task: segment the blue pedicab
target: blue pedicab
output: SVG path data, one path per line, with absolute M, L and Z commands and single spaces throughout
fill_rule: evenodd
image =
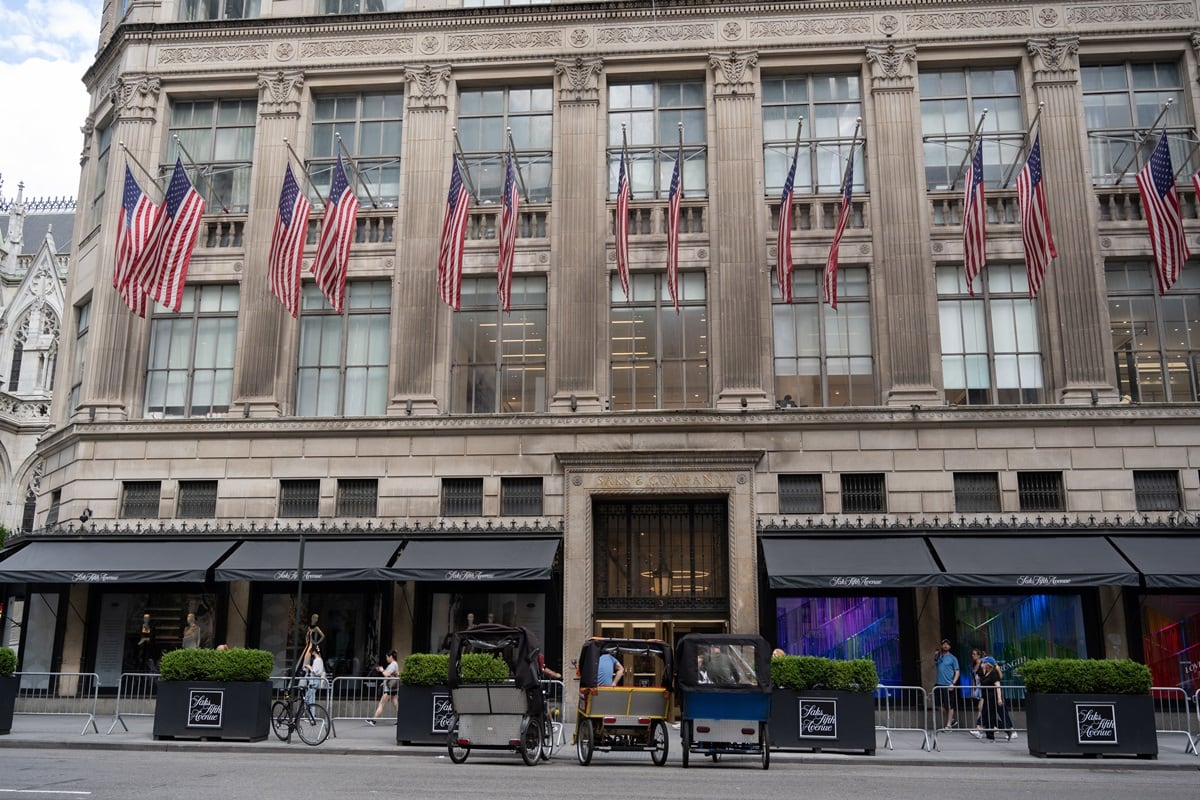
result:
M 448 733 L 447 743 L 450 759 L 457 764 L 463 763 L 473 749 L 516 750 L 530 767 L 550 757 L 553 745 L 552 732 L 540 678 L 538 641 L 526 628 L 483 623 L 468 630 L 454 633 L 451 638 L 448 668 L 448 686 L 455 718 Z M 472 653 L 489 654 L 504 661 L 509 669 L 509 679 L 498 682 L 466 682 L 461 672 L 463 656 Z
M 577 757 L 581 765 L 590 765 L 595 751 L 614 752 L 650 752 L 653 763 L 660 767 L 666 763 L 669 743 L 667 724 L 671 711 L 673 671 L 673 655 L 669 644 L 659 640 L 593 638 L 584 643 L 578 662 L 580 694 L 575 732 Z M 632 676 L 625 679 L 624 683 L 634 685 L 597 686 L 601 658 L 608 655 L 631 667 Z
M 771 710 L 770 647 L 762 637 L 755 635 L 721 634 L 687 634 L 679 640 L 676 650 L 676 685 L 680 703 L 680 734 L 683 767 L 688 768 L 690 753 L 706 755 L 718 762 L 722 754 L 760 755 L 763 770 L 769 769 L 770 749 L 767 723 Z

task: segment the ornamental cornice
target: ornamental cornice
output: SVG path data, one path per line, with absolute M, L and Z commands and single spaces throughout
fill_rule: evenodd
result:
M 404 55 L 412 54 L 415 49 L 413 37 L 390 37 L 386 38 L 363 38 L 304 41 L 300 42 L 300 58 L 338 58 L 358 56 Z
M 599 77 L 603 71 L 603 60 L 599 58 L 589 58 L 577 57 L 573 59 L 555 61 L 555 74 L 561 77 L 559 89 L 559 103 L 573 102 L 599 103 Z
M 1186 2 L 1170 3 L 1157 3 L 1137 2 L 1117 4 L 1100 4 L 1067 7 L 1065 22 L 1069 25 L 1106 24 L 1140 22 L 1185 21 L 1195 19 L 1195 5 Z
M 446 37 L 446 50 L 450 52 L 533 51 L 551 49 L 561 49 L 563 45 L 563 32 L 559 30 L 538 30 L 536 31 L 504 31 L 489 33 L 454 34 Z
M 117 79 L 113 88 L 111 98 L 117 117 L 121 119 L 131 119 L 153 122 L 161 89 L 161 80 L 156 76 L 132 74 L 124 74 Z
M 182 64 L 224 62 L 267 61 L 269 54 L 269 45 L 264 42 L 224 45 L 209 45 L 158 49 L 157 64 Z
M 259 74 L 258 85 L 261 93 L 260 98 L 261 110 L 263 114 L 298 114 L 305 77 L 303 72 L 296 71 L 286 72 L 281 70 L 273 73 Z
M 913 76 L 910 64 L 916 60 L 916 47 L 912 45 L 896 45 L 893 41 L 883 45 L 871 45 L 866 48 L 866 59 L 871 69 L 872 82 L 876 88 L 913 88 Z
M 663 25 L 652 24 L 611 27 L 598 27 L 596 34 L 597 45 L 626 45 L 644 43 L 672 43 L 702 41 L 714 41 L 716 37 L 716 22 L 711 23 L 690 23 Z
M 764 458 L 765 450 L 732 450 L 714 451 L 696 450 L 692 451 L 650 451 L 560 452 L 555 454 L 566 474 L 577 472 L 634 472 L 648 470 L 729 471 L 752 469 Z
M 1027 48 L 1032 60 L 1035 80 L 1058 80 L 1078 74 L 1079 66 L 1078 61 L 1079 37 L 1075 36 L 1034 38 L 1027 41 Z
M 715 96 L 752 95 L 754 87 L 754 70 L 757 66 L 758 58 L 756 53 L 732 51 L 726 53 L 710 53 L 709 66 L 713 71 Z
M 1006 29 L 1027 29 L 1033 27 L 1033 14 L 1029 9 L 981 10 L 954 12 L 941 11 L 926 13 L 911 13 L 905 15 L 905 27 L 910 32 L 979 29 L 991 31 L 1000 31 Z
M 854 35 L 869 35 L 873 29 L 873 17 L 866 15 L 858 16 L 803 18 L 790 18 L 754 20 L 749 23 L 749 35 L 751 39 L 792 38 L 809 38 Z
M 427 109 L 446 109 L 452 71 L 450 64 L 433 65 L 426 64 L 418 69 L 407 69 L 404 76 L 407 86 L 405 101 L 406 106 Z

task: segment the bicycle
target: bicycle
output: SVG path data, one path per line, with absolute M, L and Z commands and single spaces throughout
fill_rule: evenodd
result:
M 271 707 L 271 723 L 274 733 L 281 741 L 290 742 L 292 732 L 295 731 L 303 742 L 311 746 L 317 746 L 324 742 L 328 736 L 331 728 L 331 723 L 329 713 L 321 704 L 309 703 L 306 696 L 307 690 L 302 689 L 293 695 L 293 687 L 287 687 L 281 699 L 274 701 Z

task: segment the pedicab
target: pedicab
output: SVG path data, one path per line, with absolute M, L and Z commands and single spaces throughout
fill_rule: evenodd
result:
M 541 759 L 548 759 L 552 751 L 551 728 L 540 678 L 537 640 L 526 628 L 492 624 L 483 624 L 451 635 L 448 669 L 448 684 L 454 716 L 448 735 L 447 743 L 450 759 L 457 764 L 464 763 L 473 749 L 516 750 L 527 765 L 533 766 Z M 475 653 L 488 654 L 503 662 L 509 671 L 506 679 L 478 680 L 468 667 L 464 676 L 464 656 Z
M 771 708 L 770 647 L 762 637 L 755 635 L 721 634 L 687 634 L 679 640 L 676 650 L 676 684 L 680 705 L 680 735 L 683 768 L 689 767 L 689 754 L 702 754 L 717 762 L 723 754 L 760 755 L 763 770 L 769 769 L 770 757 L 768 722 Z
M 584 643 L 577 663 L 580 692 L 574 739 L 579 763 L 586 766 L 591 763 L 594 752 L 649 752 L 656 767 L 666 764 L 669 742 L 667 723 L 671 710 L 674 671 L 672 650 L 667 643 L 659 640 L 592 638 Z M 602 660 L 611 665 L 607 657 L 632 666 L 632 676 L 621 685 L 603 685 L 599 675 Z M 610 666 L 605 674 L 613 672 Z

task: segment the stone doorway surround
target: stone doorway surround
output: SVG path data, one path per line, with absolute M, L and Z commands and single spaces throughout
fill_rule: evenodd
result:
M 563 557 L 565 618 L 563 634 L 564 666 L 577 658 L 581 644 L 594 631 L 593 572 L 594 527 L 593 497 L 624 499 L 646 497 L 726 496 L 728 513 L 729 628 L 731 632 L 758 632 L 755 484 L 755 469 L 765 452 L 760 450 L 692 451 L 623 451 L 559 453 L 555 455 L 564 469 L 563 494 L 564 512 Z

